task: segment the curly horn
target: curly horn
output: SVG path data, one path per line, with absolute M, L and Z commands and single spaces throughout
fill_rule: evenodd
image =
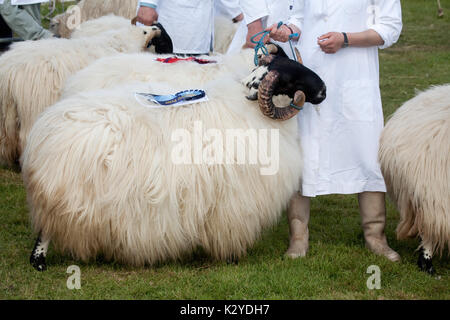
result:
M 283 107 L 279 108 L 275 106 L 272 99 L 274 90 L 279 80 L 280 75 L 277 71 L 273 70 L 269 71 L 259 85 L 258 98 L 259 107 L 263 114 L 275 120 L 279 120 L 283 121 L 291 118 L 298 114 L 306 100 L 305 94 L 300 90 L 295 93 L 293 101 L 290 106 Z
M 131 23 L 132 25 L 136 25 L 137 20 L 137 16 L 133 18 L 132 17 Z

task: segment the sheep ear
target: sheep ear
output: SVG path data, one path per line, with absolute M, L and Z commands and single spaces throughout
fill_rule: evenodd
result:
M 131 20 L 131 24 L 133 25 L 136 25 L 137 20 L 137 16 L 135 17 Z
M 298 62 L 303 65 L 303 63 L 301 55 L 298 49 L 296 47 L 295 49 L 295 54 L 297 58 L 297 62 Z

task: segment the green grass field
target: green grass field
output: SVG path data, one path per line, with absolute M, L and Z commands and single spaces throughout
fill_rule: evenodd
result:
M 38 273 L 27 262 L 36 237 L 31 232 L 25 193 L 19 173 L 0 167 L 0 299 L 450 299 L 450 265 L 446 250 L 444 258 L 435 258 L 434 262 L 438 275 L 433 277 L 418 271 L 416 265 L 418 240 L 396 241 L 395 230 L 399 217 L 394 204 L 387 202 L 388 218 L 386 233 L 391 246 L 399 252 L 403 259 L 402 263 L 394 264 L 365 250 L 357 205 L 356 196 L 333 195 L 313 199 L 310 226 L 310 250 L 306 258 L 294 260 L 282 258 L 288 243 L 288 227 L 285 215 L 273 229 L 265 231 L 260 241 L 236 264 L 212 261 L 200 253 L 195 254 L 189 261 L 169 263 L 147 268 L 132 268 L 100 261 L 84 264 L 56 253 L 50 248 L 47 260 L 49 268 L 46 272 Z M 449 38 L 450 22 L 450 0 L 440 0 L 447 16 L 438 20 L 436 2 L 428 0 L 403 0 L 404 32 L 397 45 L 380 53 L 381 73 L 381 87 L 386 119 L 401 104 L 415 95 L 416 90 L 423 90 L 432 85 L 450 83 L 450 42 Z M 81 267 L 81 290 L 69 290 L 66 286 L 68 267 L 74 264 Z M 381 290 L 369 290 L 365 284 L 369 276 L 366 271 L 370 265 L 378 265 L 381 270 Z

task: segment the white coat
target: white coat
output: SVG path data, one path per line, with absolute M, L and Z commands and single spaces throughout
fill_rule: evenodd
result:
M 139 3 L 145 3 L 157 6 L 158 20 L 164 27 L 172 40 L 174 53 L 206 54 L 213 50 L 214 20 L 214 0 L 142 0 Z M 245 15 L 252 21 L 266 14 L 265 0 L 237 0 L 240 6 Z M 231 7 L 235 6 L 236 0 L 215 0 L 222 2 L 223 6 Z
M 140 3 L 149 3 L 157 5 L 158 18 L 158 22 L 162 24 L 172 40 L 174 53 L 179 53 L 206 54 L 210 52 L 212 48 L 214 29 L 214 11 L 213 0 L 156 0 L 147 0 Z
M 298 116 L 299 134 L 302 144 L 304 160 L 304 167 L 301 191 L 304 196 L 312 197 L 325 194 L 350 194 L 371 191 L 385 192 L 386 188 L 377 159 L 379 140 L 384 121 L 379 86 L 379 74 L 378 47 L 362 48 L 351 47 L 340 49 L 336 54 L 324 54 L 317 43 L 317 38 L 328 32 L 360 32 L 369 29 L 375 30 L 385 42 L 380 48 L 389 47 L 398 40 L 402 27 L 400 0 L 342 0 L 338 1 L 326 0 L 297 0 L 294 5 L 295 13 L 289 21 L 301 29 L 302 34 L 297 46 L 301 53 L 305 65 L 320 75 L 327 87 L 327 97 L 318 111 L 311 104 L 306 104 Z
M 11 0 L 11 5 L 25 5 L 41 3 L 48 2 L 48 0 Z M 0 0 L 0 4 L 3 4 L 4 0 Z

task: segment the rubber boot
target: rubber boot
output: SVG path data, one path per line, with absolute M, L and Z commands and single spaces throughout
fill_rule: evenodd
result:
M 364 192 L 358 194 L 358 198 L 363 230 L 367 248 L 371 251 L 378 255 L 382 255 L 394 262 L 401 260 L 400 255 L 389 247 L 384 231 L 386 219 L 385 197 L 385 193 L 381 192 Z
M 302 196 L 300 193 L 295 193 L 291 198 L 288 209 L 288 217 L 290 233 L 290 243 L 286 255 L 291 258 L 304 257 L 308 251 L 309 245 L 309 233 L 308 226 L 310 214 L 310 198 Z

